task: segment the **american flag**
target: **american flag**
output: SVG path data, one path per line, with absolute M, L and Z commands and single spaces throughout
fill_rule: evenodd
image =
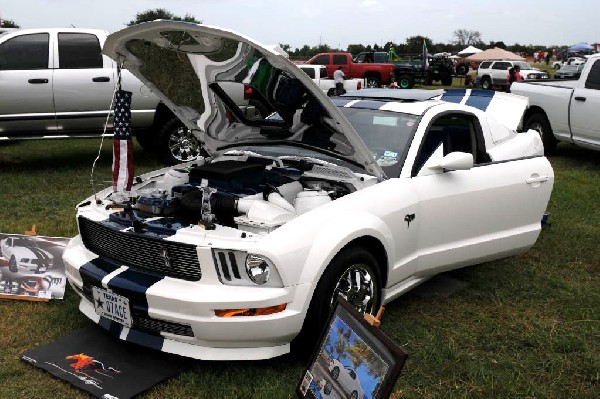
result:
M 114 116 L 113 166 L 113 188 L 115 192 L 120 191 L 129 191 L 132 186 L 134 173 L 133 156 L 133 148 L 131 126 L 131 104 L 132 92 L 121 90 L 117 90 L 115 97 Z

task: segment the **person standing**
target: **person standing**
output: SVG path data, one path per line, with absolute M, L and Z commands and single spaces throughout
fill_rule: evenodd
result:
M 342 69 L 342 66 L 340 66 L 334 71 L 333 76 L 336 89 L 336 95 L 341 95 L 345 93 L 344 87 L 344 83 L 345 75 Z

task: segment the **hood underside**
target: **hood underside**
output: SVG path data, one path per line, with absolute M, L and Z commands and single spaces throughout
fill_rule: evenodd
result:
M 220 28 L 175 21 L 154 21 L 130 27 L 110 35 L 105 43 L 103 52 L 129 70 L 153 90 L 196 136 L 208 152 L 213 154 L 229 148 L 250 145 L 294 145 L 310 149 L 351 162 L 378 178 L 385 176 L 360 137 L 340 112 L 312 80 L 282 54 L 240 34 Z M 276 113 L 278 118 L 268 117 Z

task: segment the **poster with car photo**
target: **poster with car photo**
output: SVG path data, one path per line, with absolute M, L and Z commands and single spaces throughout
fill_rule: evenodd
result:
M 62 254 L 69 239 L 61 237 L 52 237 L 4 234 L 0 233 L 0 298 L 7 299 L 38 300 L 62 299 L 66 288 L 66 278 L 64 265 L 62 261 Z
M 325 333 L 297 389 L 297 395 L 302 398 L 344 398 L 359 399 L 384 398 L 388 397 L 398 377 L 407 355 L 378 329 L 368 324 L 359 313 L 340 297 L 332 315 Z

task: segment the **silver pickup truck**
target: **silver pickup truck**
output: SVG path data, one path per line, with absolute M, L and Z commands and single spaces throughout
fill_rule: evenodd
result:
M 98 137 L 103 132 L 115 88 L 117 76 L 116 63 L 100 52 L 108 33 L 101 30 L 66 28 L 62 29 L 15 29 L 0 34 L 0 140 L 12 140 L 81 137 Z M 193 159 L 200 152 L 200 145 L 179 120 L 148 88 L 126 70 L 122 70 L 122 89 L 132 91 L 132 127 L 138 141 L 144 149 L 152 151 L 165 163 L 172 164 Z M 112 134 L 112 118 L 108 118 L 108 133 Z
M 592 56 L 587 60 L 578 80 L 535 82 L 514 82 L 511 87 L 511 93 L 529 97 L 529 107 L 524 116 L 523 130 L 533 129 L 538 131 L 542 137 L 546 153 L 551 153 L 559 142 L 565 142 L 600 151 L 600 54 Z

